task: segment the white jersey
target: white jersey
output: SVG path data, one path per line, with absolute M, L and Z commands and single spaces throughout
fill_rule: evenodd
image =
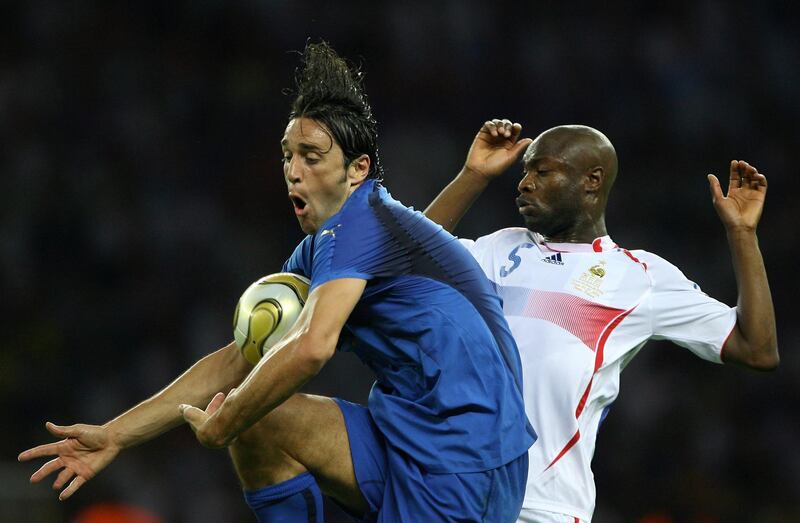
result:
M 649 339 L 668 339 L 709 361 L 720 363 L 722 349 L 736 322 L 736 310 L 709 297 L 670 263 L 646 251 L 628 251 L 616 245 L 608 236 L 596 239 L 592 244 L 557 244 L 544 242 L 542 237 L 523 228 L 507 228 L 474 241 L 460 240 L 476 258 L 502 298 L 505 315 L 520 351 L 523 371 L 525 408 L 538 439 L 529 452 L 529 474 L 523 508 L 564 514 L 589 522 L 595 507 L 595 486 L 590 466 L 599 425 L 618 394 L 620 372 Z

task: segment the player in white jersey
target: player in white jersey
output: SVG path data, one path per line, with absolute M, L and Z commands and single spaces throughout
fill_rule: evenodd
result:
M 520 522 L 590 522 L 595 504 L 595 490 L 591 464 L 598 427 L 618 393 L 620 372 L 649 339 L 669 339 L 712 363 L 733 362 L 766 371 L 777 367 L 778 357 L 774 313 L 766 275 L 755 232 L 763 206 L 767 185 L 766 178 L 746 162 L 731 161 L 729 189 L 724 197 L 716 176 L 708 175 L 714 205 L 727 232 L 739 293 L 737 306 L 732 308 L 708 296 L 669 262 L 649 252 L 623 249 L 607 235 L 604 218 L 606 202 L 617 171 L 617 157 L 611 142 L 600 131 L 584 126 L 562 126 L 548 130 L 534 140 L 520 138 L 521 126 L 502 119 L 486 122 L 475 138 L 462 171 L 426 210 L 426 215 L 451 231 L 487 184 L 513 164 L 523 151 L 524 172 L 516 202 L 527 228 L 507 228 L 473 241 L 463 239 L 503 298 L 504 311 L 522 355 L 526 411 L 539 437 L 529 452 L 529 476 Z

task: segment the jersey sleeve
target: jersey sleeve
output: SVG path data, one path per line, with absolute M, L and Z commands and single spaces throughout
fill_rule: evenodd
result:
M 473 250 L 475 249 L 476 241 L 471 239 L 462 238 L 458 238 L 459 243 L 467 249 L 474 256 Z
M 386 217 L 380 218 L 376 209 L 381 207 L 380 193 L 376 191 L 371 193 L 354 194 L 342 212 L 323 226 L 316 236 L 312 263 L 311 290 L 331 280 L 347 278 L 363 279 L 368 281 L 378 277 L 391 276 L 404 273 L 410 263 L 408 253 L 395 238 L 386 222 Z M 415 214 L 419 220 L 423 219 L 421 212 Z
M 459 243 L 464 246 L 478 263 L 488 278 L 493 282 L 493 276 L 498 260 L 497 250 L 498 244 L 502 242 L 504 235 L 508 234 L 509 229 L 502 229 L 488 235 L 482 236 L 474 240 L 461 238 L 458 239 Z M 505 252 L 502 255 L 503 259 L 509 253 Z
M 721 355 L 724 345 L 736 323 L 736 309 L 718 301 L 702 292 L 698 285 L 690 280 L 677 268 L 665 260 L 654 255 L 640 251 L 634 254 L 646 263 L 653 282 L 653 290 L 650 297 L 650 303 L 653 339 L 668 340 L 688 349 L 698 356 L 706 360 L 718 363 L 722 362 Z
M 473 257 L 479 260 L 485 255 L 490 254 L 496 240 L 503 231 L 501 230 L 488 235 L 482 236 L 474 240 L 463 238 L 458 238 L 459 243 L 467 249 Z
M 357 238 L 352 226 L 339 225 L 334 229 L 336 233 L 329 233 L 318 236 L 312 263 L 310 291 L 322 284 L 335 279 L 350 278 L 369 280 L 374 277 L 371 271 L 370 257 L 378 253 L 370 253 L 371 249 L 367 246 L 364 238 Z
M 311 268 L 313 237 L 308 235 L 295 249 L 290 256 L 282 266 L 282 272 L 289 272 L 301 275 L 310 278 Z

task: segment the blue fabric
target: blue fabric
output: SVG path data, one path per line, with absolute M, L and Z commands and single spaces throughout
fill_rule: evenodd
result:
M 367 287 L 345 326 L 340 349 L 354 351 L 375 373 L 378 378 L 370 393 L 368 408 L 387 443 L 410 456 L 430 472 L 476 472 L 498 467 L 524 454 L 536 437 L 525 416 L 521 392 L 521 366 L 518 351 L 502 312 L 502 303 L 473 257 L 454 237 L 416 211 L 400 204 L 377 182 L 370 180 L 354 191 L 338 213 L 325 222 L 315 234 L 304 239 L 282 269 L 310 277 L 312 290 L 333 279 L 356 278 L 367 280 Z
M 255 490 L 243 492 L 246 501 L 260 523 L 323 523 L 323 505 L 321 492 L 313 476 L 309 473 L 304 473 L 284 482 Z
M 357 482 L 369 506 L 367 514 L 357 515 L 362 521 L 387 523 L 429 521 L 445 522 L 450 521 L 467 522 L 506 523 L 515 522 L 522 506 L 528 469 L 528 455 L 525 453 L 506 465 L 486 471 L 456 474 L 437 474 L 426 471 L 406 455 L 387 446 L 367 408 L 342 400 L 336 400 L 344 416 L 351 447 L 351 453 Z

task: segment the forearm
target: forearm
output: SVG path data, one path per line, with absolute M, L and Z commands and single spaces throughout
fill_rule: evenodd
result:
M 480 194 L 485 190 L 489 183 L 488 179 L 465 168 L 457 176 L 453 181 L 445 187 L 424 212 L 429 219 L 441 225 L 449 232 L 453 232 L 458 223 Z
M 741 361 L 752 367 L 768 369 L 776 366 L 778 362 L 777 337 L 774 310 L 766 272 L 755 231 L 743 230 L 728 230 L 727 233 L 738 290 L 737 311 L 737 331 L 739 346 L 739 354 Z
M 265 356 L 235 391 L 228 395 L 221 407 L 212 418 L 212 423 L 209 429 L 209 438 L 218 446 L 227 445 L 239 434 L 247 429 L 289 398 L 314 376 L 318 373 L 333 353 L 334 341 L 332 350 L 324 352 L 323 356 L 314 356 L 315 351 L 310 349 L 302 337 L 293 337 L 284 341 Z
M 134 446 L 154 438 L 160 434 L 182 423 L 183 419 L 177 405 L 184 403 L 203 408 L 216 392 L 229 390 L 239 384 L 251 368 L 240 354 L 238 349 L 233 343 L 204 357 L 196 363 L 161 391 L 105 424 L 116 444 L 122 448 Z

